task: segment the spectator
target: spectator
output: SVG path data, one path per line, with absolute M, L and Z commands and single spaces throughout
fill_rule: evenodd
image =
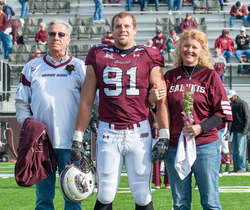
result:
M 148 40 L 146 45 L 149 46 L 153 46 L 153 40 L 150 39 Z
M 177 37 L 176 31 L 172 29 L 170 32 L 171 35 L 170 36 L 167 41 L 167 48 L 168 52 L 172 52 L 175 51 L 176 48 L 178 43 L 179 37 L 178 35 Z
M 230 171 L 229 167 L 230 163 L 230 158 L 228 142 L 226 139 L 226 136 L 228 132 L 228 122 L 224 122 L 217 126 L 218 141 L 219 143 L 220 153 L 222 153 L 226 156 L 225 157 L 226 168 L 224 172 L 229 173 Z M 222 165 L 220 163 L 220 173 L 223 173 L 222 169 Z M 221 162 L 221 157 L 220 160 Z
M 128 10 L 126 11 L 131 11 L 131 8 L 132 4 L 139 4 L 140 6 L 140 11 L 143 11 L 144 5 L 144 0 L 128 0 L 127 5 L 128 3 Z
M 153 1 L 155 4 L 155 9 L 156 11 L 160 11 L 159 8 L 159 0 L 144 0 L 144 6 L 143 11 L 146 11 L 147 10 L 147 6 L 148 2 L 152 3 Z
M 154 188 L 156 189 L 160 189 L 161 182 L 160 171 L 160 166 L 161 162 L 153 162 L 153 174 L 152 183 L 156 184 L 155 185 Z M 165 188 L 170 188 L 170 184 L 167 171 L 166 167 L 165 165 L 164 174 L 164 179 L 163 183 L 165 184 Z
M 250 117 L 248 104 L 238 96 L 237 95 L 236 91 L 231 89 L 227 93 L 228 98 L 231 102 L 233 118 L 233 120 L 232 124 L 230 128 L 230 132 L 233 136 L 232 141 L 232 147 L 233 165 L 234 169 L 233 172 L 240 173 L 246 172 L 246 151 L 247 139 L 247 135 L 249 124 Z
M 224 1 L 223 0 L 219 0 L 220 5 L 221 9 L 222 12 L 224 9 Z
M 103 19 L 103 7 L 102 0 L 94 0 L 95 6 L 95 10 L 93 18 L 94 18 L 94 22 L 97 23 L 104 23 L 105 21 Z
M 107 34 L 104 38 L 103 36 L 101 43 L 102 41 L 102 44 L 114 45 L 114 37 L 112 35 L 111 31 L 107 31 Z
M 108 0 L 109 3 L 119 3 L 119 0 Z M 106 2 L 106 0 L 101 1 L 103 2 L 104 5 Z
M 169 0 L 169 4 L 168 2 L 169 6 L 169 10 L 168 14 L 171 15 L 172 15 L 173 7 L 175 2 L 177 5 L 177 11 L 180 15 L 181 14 L 182 2 L 183 4 L 182 0 Z
M 4 7 L 3 8 L 3 12 L 6 14 L 5 21 L 6 21 L 10 20 L 15 14 L 14 10 L 8 5 L 6 5 L 4 1 L 0 1 L 0 6 Z
M 0 27 L 4 25 L 2 24 L 4 24 L 6 15 L 5 14 L 3 11 L 3 7 L 1 5 L 0 7 Z M 2 47 L 1 36 L 0 39 L 0 54 L 2 54 Z
M 161 30 L 159 30 L 158 29 L 157 34 L 152 40 L 153 42 L 153 46 L 157 47 L 163 55 L 164 54 L 166 53 L 166 41 L 167 41 L 165 36 L 163 34 Z
M 243 65 L 243 71 L 241 72 L 242 74 L 245 73 L 249 74 L 250 72 L 249 70 L 249 60 L 246 54 L 244 53 L 242 53 L 241 56 L 241 63 L 243 63 L 248 64 L 248 65 Z
M 21 18 L 25 19 L 29 11 L 29 9 L 28 0 L 18 0 L 22 7 L 21 8 Z
M 2 27 L 0 27 L 0 38 L 1 38 L 4 50 L 4 58 L 7 59 L 9 54 L 13 53 L 12 52 L 12 41 L 10 35 L 10 33 L 13 37 L 13 44 L 16 45 L 17 45 L 17 40 L 18 28 L 19 26 L 23 27 L 24 23 L 24 21 L 21 17 L 20 19 L 12 19 L 4 23 Z
M 215 71 L 217 72 L 221 79 L 224 84 L 224 79 L 225 75 L 224 74 L 226 66 L 226 62 L 225 58 L 221 55 L 221 50 L 220 48 L 216 48 L 214 51 L 214 55 L 212 61 L 213 66 Z
M 0 27 L 4 24 L 6 15 L 3 11 L 3 7 L 1 5 L 0 8 Z
M 230 16 L 230 27 L 233 28 L 234 26 L 235 19 L 242 19 L 245 27 L 249 26 L 247 24 L 247 15 L 245 6 L 239 1 L 237 1 L 236 4 L 231 7 Z
M 247 17 L 248 22 L 250 23 L 250 3 L 248 6 L 248 11 L 249 13 Z
M 229 31 L 225 29 L 222 30 L 222 35 L 217 38 L 215 42 L 214 48 L 217 49 L 215 48 L 220 48 L 221 50 L 222 55 L 226 58 L 226 62 L 228 63 L 232 57 L 233 55 L 234 45 L 233 41 L 229 36 Z
M 193 20 L 192 19 L 191 13 L 186 13 L 186 17 L 185 20 L 182 21 L 180 25 L 180 32 L 183 32 L 185 30 L 197 29 L 197 23 Z
M 30 60 L 41 57 L 41 51 L 38 49 L 36 49 L 33 56 L 31 56 L 29 60 Z
M 156 184 L 155 185 L 154 188 L 156 189 L 160 189 L 161 182 L 160 171 L 160 166 L 161 162 L 153 162 L 153 174 L 152 183 Z M 158 141 L 158 125 L 155 119 L 154 113 L 151 109 L 149 115 L 149 120 L 151 127 L 152 140 L 154 143 Z M 170 188 L 170 185 L 166 168 L 165 166 L 164 180 L 165 188 Z M 150 46 L 149 44 L 148 46 Z M 164 163 L 163 164 L 164 166 Z
M 239 62 L 242 63 L 242 56 L 241 58 L 242 53 L 246 53 L 245 54 L 248 58 L 249 60 L 250 56 L 249 39 L 249 35 L 246 34 L 246 29 L 243 25 L 240 29 L 240 34 L 236 36 L 236 37 L 235 41 L 237 46 L 237 51 L 236 49 L 235 55 Z M 239 65 L 238 68 L 238 73 L 240 74 L 244 71 L 243 66 L 244 65 Z
M 38 31 L 35 37 L 35 40 L 39 46 L 39 44 L 43 45 L 46 45 L 47 43 L 47 37 L 46 24 L 45 22 L 41 22 L 40 25 L 40 31 Z

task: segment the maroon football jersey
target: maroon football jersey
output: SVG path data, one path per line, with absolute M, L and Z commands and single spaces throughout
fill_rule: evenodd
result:
M 183 98 L 183 91 L 185 87 L 189 87 L 194 92 L 193 99 L 193 108 L 194 124 L 198 124 L 206 120 L 210 117 L 215 114 L 222 118 L 225 121 L 232 121 L 232 116 L 231 107 L 229 102 L 223 85 L 220 78 L 217 73 L 213 70 L 209 69 L 205 67 L 200 70 L 192 75 L 190 80 L 186 73 L 185 74 L 180 66 L 179 68 L 173 69 L 167 72 L 164 76 L 167 84 L 167 88 L 168 100 L 170 112 L 170 145 L 174 146 L 178 146 L 178 139 L 183 128 L 184 124 L 181 114 L 183 110 L 182 102 Z M 201 145 L 212 142 L 218 139 L 217 131 L 216 127 L 206 133 L 203 133 L 195 137 L 196 145 Z
M 111 46 L 103 45 L 95 45 L 89 52 L 85 61 L 86 65 L 92 65 L 96 74 L 97 82 L 97 87 L 99 90 L 99 95 L 100 99 L 99 104 L 99 119 L 102 121 L 116 124 L 125 125 L 134 123 L 148 119 L 149 111 L 148 95 L 149 87 L 149 76 L 153 67 L 156 66 L 164 66 L 164 59 L 160 52 L 155 48 L 142 45 L 135 48 L 135 50 L 124 56 L 117 54 Z

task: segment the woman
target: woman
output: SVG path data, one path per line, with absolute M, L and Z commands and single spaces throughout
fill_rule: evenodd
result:
M 212 70 L 211 57 L 208 47 L 207 37 L 203 32 L 193 29 L 182 33 L 177 47 L 175 53 L 175 59 L 174 64 L 177 68 L 167 71 L 164 76 L 167 84 L 167 96 L 169 105 L 170 117 L 170 141 L 167 155 L 165 161 L 169 177 L 173 200 L 173 205 L 174 209 L 191 209 L 191 195 L 192 197 L 191 187 L 192 173 L 194 174 L 200 193 L 203 209 L 221 209 L 219 198 L 218 184 L 219 176 L 220 157 L 218 143 L 218 137 L 216 127 L 224 121 L 232 121 L 232 114 L 230 105 L 228 101 L 227 96 L 220 78 L 216 72 Z M 183 145 L 186 145 L 186 153 L 195 157 L 195 154 L 190 154 L 187 148 L 187 146 L 192 140 L 194 143 L 194 152 L 196 149 L 196 157 L 190 167 L 189 172 L 184 179 L 177 171 L 175 167 L 175 160 L 177 153 L 178 143 L 184 138 L 179 138 L 182 131 L 187 140 Z M 193 93 L 192 101 L 193 103 L 191 111 L 193 116 L 193 124 L 184 126 L 184 122 L 182 113 L 183 109 L 183 93 L 188 87 Z M 152 98 L 159 98 L 157 91 L 150 91 L 150 95 L 155 93 L 156 97 L 149 96 L 149 103 L 153 106 Z M 159 94 L 162 95 L 162 89 Z

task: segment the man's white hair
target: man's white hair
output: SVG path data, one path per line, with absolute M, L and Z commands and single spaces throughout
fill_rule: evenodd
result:
M 59 19 L 53 19 L 48 25 L 48 32 L 50 32 L 50 29 L 52 25 L 56 24 L 60 24 L 65 25 L 67 30 L 67 35 L 68 33 L 69 37 L 72 31 L 72 28 L 70 24 L 69 23 L 64 21 L 65 20 Z

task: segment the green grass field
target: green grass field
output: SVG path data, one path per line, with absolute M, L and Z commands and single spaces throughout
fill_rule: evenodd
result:
M 250 209 L 249 201 L 250 191 L 250 172 L 248 176 L 224 176 L 220 177 L 220 183 L 219 181 L 220 188 L 229 188 L 225 191 L 230 191 L 232 188 L 234 192 L 220 192 L 220 198 L 222 205 L 223 210 L 246 210 Z M 35 187 L 19 187 L 16 183 L 14 177 L 8 178 L 0 178 L 0 210 L 31 210 L 35 208 Z M 156 210 L 171 210 L 172 200 L 171 193 L 171 189 L 165 189 L 163 185 L 161 189 L 156 190 L 152 191 L 154 208 Z M 113 210 L 133 210 L 135 205 L 132 196 L 130 192 L 118 192 L 120 191 L 126 191 L 123 189 L 119 189 L 117 194 L 113 203 Z M 200 204 L 199 191 L 194 189 L 194 182 L 193 180 L 192 203 L 192 210 L 198 210 L 202 209 Z M 96 192 L 94 194 L 82 202 L 82 210 L 93 210 L 95 204 L 96 198 Z M 56 210 L 60 210 L 63 209 L 64 201 L 57 184 L 56 189 L 56 193 L 54 201 L 55 207 Z M 6 163 L 0 162 L 0 174 L 13 174 L 14 170 L 14 163 Z M 128 188 L 128 184 L 127 177 L 121 177 L 119 188 Z

